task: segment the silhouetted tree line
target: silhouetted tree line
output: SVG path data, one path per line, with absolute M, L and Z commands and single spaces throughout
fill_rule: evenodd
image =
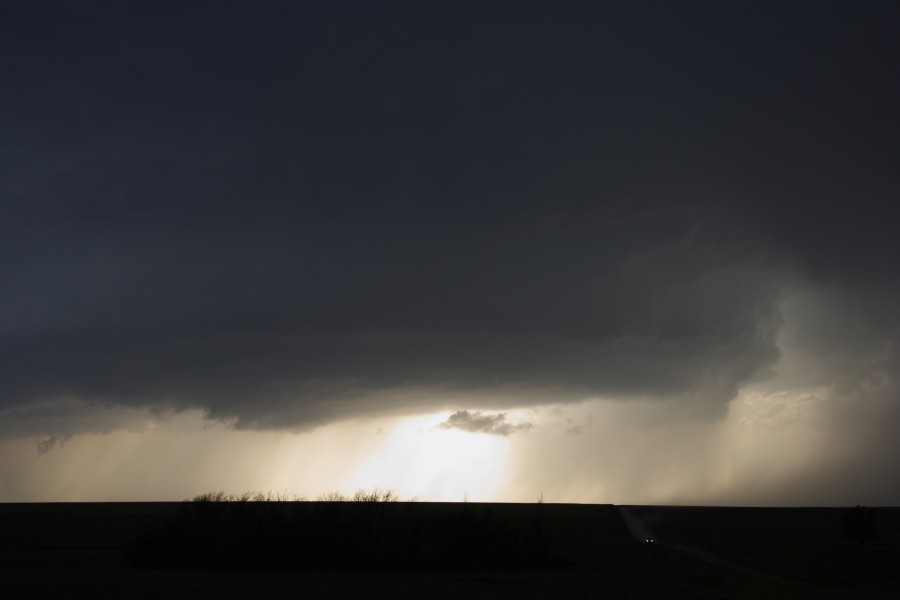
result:
M 434 505 L 397 501 L 391 496 L 357 494 L 355 502 L 337 501 L 308 502 L 259 500 L 249 496 L 234 498 L 213 494 L 183 502 L 177 515 L 161 526 L 140 536 L 128 550 L 127 559 L 132 566 L 143 568 L 266 569 L 352 569 L 365 568 L 428 569 L 537 567 L 552 564 L 539 518 L 500 518 L 490 508 L 473 505 Z
M 860 544 L 864 544 L 868 541 L 877 539 L 877 530 L 874 523 L 876 510 L 859 505 L 853 508 L 847 510 L 842 514 L 841 523 L 841 536 L 847 538 L 853 538 L 858 540 Z

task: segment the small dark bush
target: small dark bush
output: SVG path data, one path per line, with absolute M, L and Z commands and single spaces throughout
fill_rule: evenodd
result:
M 876 515 L 875 510 L 858 504 L 855 508 L 849 509 L 842 514 L 841 521 L 841 533 L 842 537 L 854 538 L 858 540 L 860 544 L 864 544 L 868 541 L 878 539 L 878 532 L 874 523 Z
M 540 567 L 551 564 L 538 511 L 533 518 L 500 518 L 488 507 L 466 504 L 459 505 L 397 502 L 393 493 L 360 492 L 350 501 L 282 501 L 278 498 L 248 494 L 232 498 L 221 493 L 207 494 L 183 503 L 178 515 L 157 529 L 143 533 L 130 547 L 126 558 L 133 567 L 147 568 L 256 569 L 431 569 Z

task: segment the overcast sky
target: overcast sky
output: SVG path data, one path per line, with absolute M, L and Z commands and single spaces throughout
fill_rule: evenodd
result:
M 380 484 L 425 499 L 472 499 L 578 501 L 791 504 L 900 504 L 900 443 L 890 424 L 900 420 L 900 209 L 900 37 L 900 8 L 894 2 L 135 2 L 3 1 L 0 15 L 0 500 L 174 499 L 214 489 L 291 487 L 308 494 Z

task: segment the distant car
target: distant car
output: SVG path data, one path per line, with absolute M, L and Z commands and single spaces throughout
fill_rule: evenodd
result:
M 655 541 L 653 538 L 649 537 L 648 536 L 645 540 L 645 543 L 654 543 Z

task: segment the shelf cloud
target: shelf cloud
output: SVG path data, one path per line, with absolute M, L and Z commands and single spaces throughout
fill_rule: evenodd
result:
M 515 437 L 531 424 L 507 422 L 503 411 L 598 401 L 633 405 L 641 423 L 723 423 L 745 389 L 773 394 L 828 388 L 828 400 L 816 404 L 818 424 L 844 441 L 861 463 L 897 457 L 897 448 L 872 415 L 896 415 L 900 297 L 896 146 L 899 48 L 890 25 L 896 7 L 837 5 L 773 23 L 771 6 L 706 3 L 688 7 L 491 4 L 482 7 L 416 3 L 313 5 L 271 2 L 249 12 L 191 2 L 120 5 L 49 2 L 8 4 L 0 21 L 0 69 L 6 82 L 0 108 L 0 439 L 35 438 L 39 453 L 59 452 L 72 435 L 146 430 L 163 416 L 194 411 L 237 430 L 306 432 L 348 420 L 455 411 L 440 427 Z M 575 423 L 568 440 L 590 438 L 594 429 Z

